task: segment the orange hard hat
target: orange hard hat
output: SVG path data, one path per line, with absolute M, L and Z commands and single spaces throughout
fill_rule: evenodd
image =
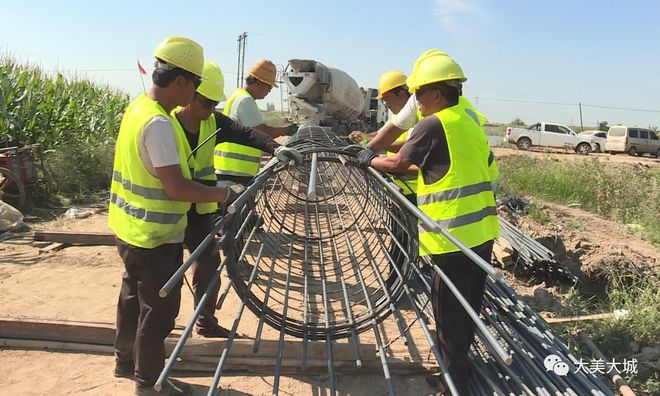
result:
M 251 65 L 247 73 L 260 81 L 273 87 L 277 87 L 276 81 L 276 75 L 277 73 L 276 68 L 273 62 L 269 60 L 261 59 Z

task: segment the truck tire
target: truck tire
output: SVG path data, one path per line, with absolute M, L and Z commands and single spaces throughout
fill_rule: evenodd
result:
M 518 149 L 523 150 L 529 150 L 532 146 L 531 140 L 529 138 L 525 137 L 520 137 L 522 138 L 518 139 L 517 144 Z
M 656 152 L 656 158 L 660 159 L 660 147 Z
M 631 156 L 635 156 L 637 155 L 637 151 L 636 147 L 632 146 L 634 147 L 632 147 L 628 150 L 628 154 Z
M 591 151 L 591 146 L 587 143 L 579 143 L 575 150 L 578 154 L 583 155 L 588 155 Z

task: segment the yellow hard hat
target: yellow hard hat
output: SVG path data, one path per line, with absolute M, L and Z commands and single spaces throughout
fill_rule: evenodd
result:
M 247 73 L 260 81 L 273 87 L 278 87 L 275 81 L 277 72 L 273 61 L 263 59 L 258 61 L 251 65 Z
M 463 83 L 467 80 L 460 66 L 447 54 L 438 50 L 432 49 L 424 52 L 416 61 L 413 67 L 413 71 L 406 81 L 410 92 L 414 93 L 419 87 L 436 82 L 451 80 L 458 80 Z
M 204 56 L 202 46 L 190 39 L 179 36 L 169 36 L 158 45 L 154 51 L 154 56 L 170 64 L 190 72 L 200 77 L 202 76 L 204 65 Z
M 405 85 L 407 77 L 403 72 L 396 70 L 392 70 L 394 71 L 389 71 L 381 75 L 379 83 L 379 93 L 377 97 L 379 99 L 381 99 L 383 94 L 396 88 Z
M 202 76 L 202 82 L 197 89 L 197 92 L 210 100 L 218 102 L 226 99 L 224 92 L 224 78 L 221 70 L 216 63 L 209 61 L 205 61 Z

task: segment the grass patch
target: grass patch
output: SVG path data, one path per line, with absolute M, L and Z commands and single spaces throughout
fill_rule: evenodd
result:
M 622 274 L 615 268 L 610 268 L 606 288 L 607 296 L 603 298 L 586 298 L 574 290 L 569 290 L 562 298 L 563 310 L 559 313 L 566 316 L 599 312 L 613 312 L 624 309 L 630 313 L 626 317 L 595 321 L 578 322 L 557 328 L 564 339 L 572 340 L 571 346 L 580 349 L 574 342 L 579 331 L 586 331 L 608 359 L 615 359 L 619 362 L 633 358 L 630 343 L 637 343 L 640 347 L 660 345 L 660 280 L 660 276 L 656 274 L 634 275 Z M 650 370 L 640 362 L 638 375 L 625 378 L 639 394 L 660 394 L 660 373 Z M 584 359 L 595 358 L 582 348 Z
M 637 224 L 633 228 L 654 244 L 660 245 L 660 177 L 660 169 L 624 164 L 604 164 L 594 159 L 560 162 L 523 156 L 509 156 L 499 160 L 501 179 L 499 192 L 504 195 L 520 195 L 540 198 L 566 205 L 579 203 L 581 208 L 622 224 Z

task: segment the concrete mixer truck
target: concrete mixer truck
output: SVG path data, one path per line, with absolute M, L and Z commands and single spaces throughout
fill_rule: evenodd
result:
M 340 135 L 344 135 L 353 130 L 376 130 L 387 120 L 387 110 L 383 102 L 376 98 L 378 91 L 371 88 L 364 89 L 359 87 L 355 80 L 342 70 L 327 66 L 314 60 L 291 59 L 286 69 L 282 74 L 282 79 L 287 84 L 288 94 L 289 119 L 299 125 L 317 125 L 331 127 Z

